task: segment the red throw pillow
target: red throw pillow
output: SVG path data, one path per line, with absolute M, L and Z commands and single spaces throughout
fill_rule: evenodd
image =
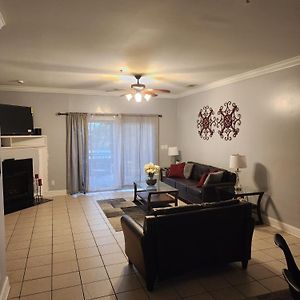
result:
M 204 173 L 200 178 L 199 183 L 198 181 L 197 187 L 201 188 L 202 187 L 203 187 L 205 181 L 209 174 L 210 173 Z
M 184 171 L 185 163 L 180 163 L 178 164 L 173 164 L 171 165 L 168 173 L 168 177 L 175 177 L 184 178 Z

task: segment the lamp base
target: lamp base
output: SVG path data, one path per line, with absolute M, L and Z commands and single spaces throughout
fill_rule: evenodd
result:
M 239 174 L 240 170 L 238 169 L 237 168 L 235 172 L 236 176 L 236 181 L 234 189 L 235 187 L 235 191 L 241 191 L 242 189 L 242 187 L 240 183 Z
M 235 191 L 241 191 L 242 189 L 242 187 L 240 185 L 238 186 L 233 187 L 235 188 Z

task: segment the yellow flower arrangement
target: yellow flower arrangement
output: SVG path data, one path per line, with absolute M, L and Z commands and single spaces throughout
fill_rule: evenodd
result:
M 145 171 L 149 177 L 149 178 L 153 178 L 154 175 L 158 175 L 159 174 L 160 166 L 156 165 L 151 162 L 149 163 L 144 165 L 144 169 Z

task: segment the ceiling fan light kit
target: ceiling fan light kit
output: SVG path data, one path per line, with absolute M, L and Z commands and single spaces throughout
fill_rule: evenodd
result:
M 147 89 L 145 84 L 140 83 L 139 81 L 142 76 L 141 74 L 135 74 L 134 76 L 137 81 L 135 84 L 131 84 L 129 93 L 125 94 L 126 99 L 130 102 L 133 98 L 138 103 L 142 102 L 142 100 L 144 100 L 148 102 L 153 97 L 159 96 L 156 94 L 159 93 L 170 93 L 170 90 L 160 89 Z

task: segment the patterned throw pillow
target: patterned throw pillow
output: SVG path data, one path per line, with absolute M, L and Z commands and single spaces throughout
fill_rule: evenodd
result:
M 193 168 L 194 164 L 192 163 L 186 163 L 184 168 L 184 172 L 182 173 L 184 173 L 184 177 L 187 179 L 189 179 L 191 175 Z

